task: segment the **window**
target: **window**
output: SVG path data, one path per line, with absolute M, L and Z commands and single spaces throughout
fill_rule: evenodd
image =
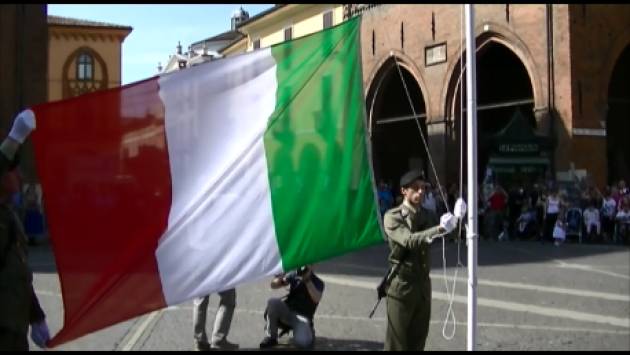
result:
M 323 28 L 325 29 L 333 26 L 333 13 L 332 11 L 328 11 L 323 14 Z
M 255 50 L 260 48 L 260 39 L 256 39 L 255 41 L 254 39 L 253 45 L 253 49 Z
M 284 37 L 285 41 L 288 41 L 292 39 L 292 27 L 287 27 L 289 28 L 285 28 L 284 33 Z
M 89 81 L 94 80 L 94 62 L 93 57 L 89 54 L 85 53 L 81 53 L 77 58 L 77 74 L 76 76 L 78 80 Z

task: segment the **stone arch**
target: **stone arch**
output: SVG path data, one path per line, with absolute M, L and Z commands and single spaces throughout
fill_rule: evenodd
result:
M 108 69 L 106 63 L 100 54 L 93 49 L 87 46 L 82 46 L 73 51 L 67 58 L 63 66 L 62 73 L 62 97 L 65 99 L 74 96 L 73 91 L 74 93 L 73 84 L 69 77 L 69 72 L 79 55 L 83 53 L 87 53 L 92 56 L 101 69 L 102 73 L 102 78 L 99 80 L 92 80 L 93 85 L 88 88 L 89 92 L 108 88 Z
M 427 86 L 420 74 L 420 72 L 413 59 L 402 52 L 397 50 L 391 50 L 389 54 L 381 57 L 373 67 L 368 79 L 368 84 L 365 88 L 366 106 L 369 121 L 370 117 L 370 107 L 373 102 L 367 102 L 370 98 L 373 100 L 381 85 L 383 80 L 388 74 L 391 69 L 395 67 L 394 57 L 396 57 L 399 66 L 411 74 L 420 88 L 425 106 L 427 114 L 427 122 L 431 119 L 430 114 L 431 110 L 430 107 L 429 96 L 427 92 Z
M 542 88 L 541 78 L 536 68 L 533 57 L 523 42 L 515 34 L 497 24 L 486 22 L 477 26 L 475 33 L 477 67 L 478 71 L 478 80 L 483 71 L 484 52 L 493 54 L 487 59 L 494 58 L 496 54 L 501 53 L 510 57 L 513 64 L 518 63 L 518 67 L 513 67 L 518 75 L 518 91 L 522 90 L 521 94 L 526 94 L 528 99 L 532 98 L 531 110 L 527 116 L 536 127 L 544 126 L 544 116 L 536 114 L 540 111 L 547 111 L 546 95 Z M 440 100 L 440 111 L 446 122 L 445 140 L 449 142 L 445 148 L 447 162 L 445 166 L 447 176 L 454 176 L 456 169 L 454 162 L 465 160 L 460 153 L 459 146 L 467 140 L 462 135 L 466 128 L 460 126 L 459 105 L 459 85 L 465 84 L 465 69 L 460 75 L 460 68 L 461 60 L 465 61 L 465 50 L 460 54 L 462 44 L 460 44 L 448 65 L 446 77 L 443 82 Z M 487 137 L 498 132 L 503 123 L 494 120 L 484 121 L 481 112 L 478 115 L 478 135 L 479 139 L 478 152 L 478 172 L 483 174 L 483 168 L 489 159 L 491 148 L 483 137 Z M 478 104 L 483 104 L 483 98 L 479 96 L 485 86 L 480 84 L 477 99 Z M 496 115 L 500 108 L 495 108 L 490 111 L 484 111 L 485 115 Z M 484 130 L 481 126 L 487 126 Z
M 390 54 L 380 59 L 373 69 L 369 77 L 366 93 L 366 110 L 370 137 L 372 166 L 377 180 L 389 181 L 393 186 L 397 186 L 398 178 L 410 168 L 421 168 L 429 173 L 428 154 L 417 130 L 419 125 L 422 135 L 426 140 L 428 134 L 427 127 L 429 109 L 427 99 L 426 86 L 412 60 L 402 53 L 391 50 Z M 407 96 L 404 91 L 405 85 L 413 103 L 414 111 L 410 109 Z M 414 112 L 419 115 L 424 115 L 418 121 L 410 116 Z M 400 67 L 400 74 L 396 62 Z
M 607 103 L 609 86 L 612 79 L 612 75 L 618 60 L 626 47 L 630 45 L 630 28 L 628 28 L 613 40 L 605 58 L 599 71 L 600 75 L 599 88 L 597 91 L 601 96 L 601 102 Z
M 528 74 L 532 88 L 534 103 L 534 110 L 548 109 L 543 93 L 541 76 L 536 69 L 535 63 L 533 57 L 526 44 L 511 30 L 497 23 L 487 21 L 476 26 L 475 30 L 476 50 L 478 54 L 481 51 L 488 45 L 493 42 L 504 46 L 510 50 L 520 60 Z M 455 75 L 459 76 L 460 60 L 465 60 L 466 51 L 461 51 L 462 44 L 459 44 L 456 49 L 456 54 L 462 53 L 462 57 L 455 55 L 448 65 L 447 73 L 444 79 L 442 87 L 440 111 L 443 117 L 449 117 L 449 110 L 459 79 L 454 80 Z
M 608 85 L 605 89 L 606 95 L 604 108 L 601 113 L 603 114 L 606 130 L 606 157 L 608 172 L 607 177 L 608 183 L 613 183 L 620 179 L 630 180 L 630 143 L 627 138 L 627 134 L 630 130 L 630 86 L 628 86 L 627 79 L 630 75 L 630 43 L 629 41 L 618 55 L 612 67 L 609 77 Z

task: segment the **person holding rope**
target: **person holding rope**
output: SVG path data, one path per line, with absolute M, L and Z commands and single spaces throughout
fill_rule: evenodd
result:
M 384 227 L 390 249 L 389 262 L 392 270 L 396 270 L 387 289 L 387 327 L 384 351 L 423 350 L 428 333 L 431 310 L 431 282 L 429 277 L 430 265 L 430 254 L 429 245 L 435 238 L 444 236 L 456 230 L 458 218 L 462 219 L 466 209 L 466 204 L 460 197 L 455 204 L 454 215 L 448 212 L 442 215 L 439 222 L 435 213 L 422 207 L 422 201 L 425 185 L 425 179 L 422 171 L 413 170 L 401 176 L 400 185 L 403 202 L 398 206 L 386 212 L 384 216 Z

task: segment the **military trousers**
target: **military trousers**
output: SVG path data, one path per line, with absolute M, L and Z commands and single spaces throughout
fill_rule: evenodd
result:
M 426 339 L 428 335 L 431 312 L 431 286 L 430 279 L 416 280 L 412 282 L 406 281 L 397 277 L 392 280 L 387 297 L 387 328 L 384 349 L 386 351 L 401 351 L 424 350 Z
M 235 289 L 229 289 L 218 293 L 220 298 L 219 305 L 215 318 L 214 326 L 212 336 L 211 343 L 216 344 L 224 340 L 228 335 L 236 303 L 236 294 Z M 193 302 L 193 324 L 194 338 L 199 342 L 208 342 L 206 331 L 206 321 L 208 305 L 210 296 L 208 295 L 203 297 L 197 298 Z

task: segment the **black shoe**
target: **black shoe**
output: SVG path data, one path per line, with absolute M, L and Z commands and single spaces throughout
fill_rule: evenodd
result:
M 263 349 L 273 347 L 277 345 L 278 343 L 277 339 L 276 339 L 269 337 L 265 337 L 260 344 L 260 349 Z
M 228 341 L 226 339 L 222 339 L 224 340 L 214 343 L 210 344 L 210 349 L 213 350 L 237 350 L 239 349 L 239 345 Z
M 210 349 L 210 344 L 206 341 L 195 341 L 194 344 L 194 350 L 197 351 L 209 351 Z

